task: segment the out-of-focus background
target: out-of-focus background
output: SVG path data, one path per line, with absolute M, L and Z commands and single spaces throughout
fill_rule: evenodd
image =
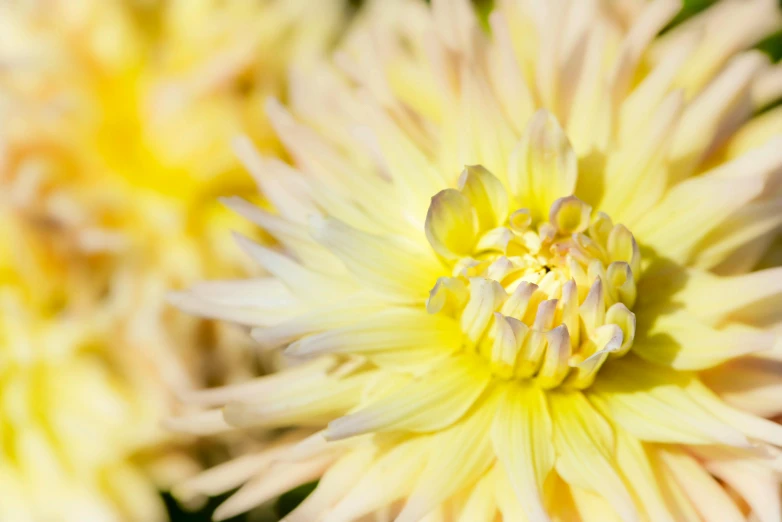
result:
M 331 53 L 365 3 L 359 0 L 0 0 L 0 499 L 0 522 L 157 522 L 205 522 L 224 497 L 179 504 L 168 491 L 178 480 L 239 453 L 254 441 L 240 434 L 199 438 L 177 436 L 161 428 L 160 418 L 180 412 L 182 395 L 192 389 L 239 381 L 263 372 L 265 362 L 254 357 L 245 332 L 225 324 L 191 318 L 167 305 L 167 293 L 205 279 L 240 277 L 251 271 L 228 231 L 257 234 L 253 227 L 218 204 L 219 195 L 241 195 L 263 205 L 250 175 L 233 159 L 231 137 L 244 133 L 264 152 L 285 157 L 263 112 L 264 100 L 271 95 L 286 101 L 286 77 L 307 74 L 308 68 Z M 314 486 L 303 486 L 234 521 L 272 522 L 287 514 Z M 673 25 L 712 5 L 715 0 L 686 0 Z M 782 32 L 757 45 L 776 62 L 782 57 Z M 475 0 L 477 11 L 487 14 L 492 0 Z

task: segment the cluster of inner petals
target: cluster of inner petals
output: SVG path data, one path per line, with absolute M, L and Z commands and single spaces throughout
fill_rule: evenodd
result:
M 640 256 L 638 246 L 629 230 L 574 196 L 562 197 L 553 202 L 547 216 L 537 216 L 531 209 L 504 210 L 510 203 L 500 181 L 481 167 L 467 167 L 460 180 L 459 189 L 444 190 L 434 197 L 427 218 L 427 236 L 434 249 L 452 268 L 452 276 L 440 278 L 430 292 L 427 308 L 431 314 L 447 314 L 459 320 L 464 336 L 464 348 L 488 361 L 494 374 L 503 379 L 532 380 L 545 389 L 560 387 L 583 389 L 591 385 L 603 364 L 610 358 L 621 357 L 631 349 L 635 334 L 635 317 L 631 310 L 636 298 L 635 274 L 639 274 Z

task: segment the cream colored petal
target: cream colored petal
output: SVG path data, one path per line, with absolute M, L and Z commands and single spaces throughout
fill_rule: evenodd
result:
M 196 283 L 189 290 L 196 297 L 224 306 L 261 307 L 274 307 L 287 308 L 296 304 L 297 300 L 281 281 L 275 278 L 259 278 L 253 279 L 217 280 Z
M 208 469 L 174 486 L 173 493 L 177 498 L 186 502 L 194 499 L 201 495 L 216 496 L 238 487 L 248 480 L 264 471 L 274 460 L 279 458 L 290 447 L 289 443 L 293 437 L 285 436 L 280 442 L 252 453 L 238 457 Z
M 656 116 L 656 111 L 666 96 L 670 96 L 671 87 L 677 74 L 701 42 L 702 34 L 695 32 L 690 34 L 679 43 L 675 52 L 668 53 L 664 58 L 654 65 L 648 73 L 632 91 L 622 104 L 619 116 L 620 134 L 623 138 L 631 136 L 638 130 L 646 128 L 650 120 Z
M 275 323 L 267 327 L 256 327 L 251 330 L 252 337 L 259 344 L 262 349 L 272 349 L 282 346 L 298 339 L 303 336 L 310 334 L 351 325 L 356 321 L 368 317 L 389 307 L 388 302 L 374 295 L 354 294 L 334 301 L 317 304 L 313 303 L 308 312 L 299 314 Z
M 650 462 L 667 507 L 670 512 L 674 514 L 674 519 L 677 522 L 703 522 L 693 503 L 677 482 L 674 475 L 660 456 L 661 448 L 651 447 L 647 451 L 650 457 Z
M 760 238 L 771 236 L 782 228 L 782 197 L 771 200 L 763 200 L 751 203 L 735 213 L 702 240 L 692 264 L 698 268 L 719 270 L 719 265 L 733 255 L 744 255 L 743 247 Z
M 214 302 L 199 295 L 194 291 L 170 293 L 167 297 L 169 303 L 182 311 L 195 316 L 221 320 L 249 326 L 271 326 L 296 316 L 302 311 L 301 305 L 295 303 L 287 305 L 245 306 L 235 306 Z
M 607 213 L 614 219 L 630 226 L 639 219 L 661 199 L 668 184 L 667 156 L 671 146 L 673 134 L 680 122 L 684 106 L 684 99 L 681 92 L 676 91 L 668 95 L 650 118 L 646 126 L 634 129 L 633 135 L 612 152 L 607 160 L 606 170 L 605 193 L 599 205 L 600 210 Z
M 658 34 L 679 11 L 681 7 L 680 2 L 676 0 L 655 0 L 648 3 L 629 29 L 621 45 L 614 68 L 611 72 L 612 100 L 619 100 L 624 99 L 631 82 L 634 73 L 642 55 L 650 43 Z
M 590 28 L 586 42 L 580 44 L 585 48 L 582 66 L 577 78 L 573 78 L 573 85 L 569 89 L 573 91 L 569 117 L 566 124 L 567 135 L 579 157 L 587 157 L 595 150 L 604 150 L 610 139 L 614 106 L 605 83 L 605 76 L 603 72 L 603 61 L 608 48 L 612 44 L 608 29 L 597 25 Z M 579 194 L 583 196 L 586 191 L 591 194 L 596 187 L 585 187 L 581 184 L 587 184 L 593 181 L 588 170 L 580 179 Z M 602 164 L 598 174 L 602 175 Z
M 678 522 L 667 507 L 644 446 L 639 440 L 624 430 L 616 428 L 616 462 L 622 475 L 650 522 Z
M 670 155 L 672 180 L 679 181 L 691 175 L 704 158 L 712 145 L 719 137 L 722 125 L 726 124 L 739 110 L 741 114 L 748 112 L 745 107 L 750 99 L 752 80 L 767 62 L 768 58 L 757 50 L 736 56 L 712 83 L 707 86 L 702 93 L 689 104 L 673 137 L 673 142 Z M 746 113 L 745 118 L 751 115 Z
M 333 461 L 333 457 L 326 455 L 307 461 L 276 466 L 267 473 L 248 482 L 218 507 L 213 514 L 213 520 L 218 521 L 229 519 L 300 485 L 320 477 Z
M 508 157 L 514 147 L 516 137 L 495 95 L 481 73 L 469 65 L 464 65 L 460 72 L 461 94 L 458 109 L 458 121 L 447 125 L 456 125 L 457 149 L 445 153 L 452 154 L 454 159 L 458 159 L 461 165 L 472 164 L 480 164 L 503 180 L 507 179 L 505 171 Z
M 490 470 L 473 485 L 468 487 L 469 495 L 459 513 L 458 517 L 455 522 L 493 522 L 496 516 L 497 508 L 494 498 L 496 485 L 495 484 L 494 475 Z
M 515 130 L 520 133 L 535 110 L 534 101 L 528 84 L 514 51 L 513 44 L 507 19 L 501 11 L 496 10 L 489 14 L 489 21 L 496 51 L 489 54 L 489 67 L 492 86 L 503 105 L 505 110 Z
M 705 470 L 703 466 L 692 457 L 680 450 L 671 448 L 659 451 L 659 457 L 689 499 L 704 521 L 712 522 L 745 522 L 745 517 L 721 485 Z
M 706 469 L 716 477 L 729 485 L 743 497 L 752 509 L 752 513 L 758 522 L 777 522 L 782 519 L 782 500 L 779 493 L 779 479 L 775 472 L 751 462 L 739 460 L 714 460 L 705 462 Z
M 689 97 L 697 94 L 719 71 L 730 57 L 742 50 L 750 47 L 767 35 L 778 29 L 780 22 L 779 10 L 774 0 L 729 0 L 714 5 L 699 16 L 693 17 L 658 39 L 651 49 L 650 56 L 654 59 L 677 52 L 682 39 L 694 34 L 701 34 L 701 43 L 696 54 L 692 56 L 677 78 L 677 85 L 686 88 Z
M 426 462 L 426 455 L 435 450 L 430 440 L 421 437 L 393 442 L 388 450 L 380 455 L 366 473 L 362 474 L 355 486 L 335 506 L 323 519 L 323 522 L 339 522 L 356 519 L 368 513 L 379 511 L 396 500 L 405 497 L 410 491 Z
M 614 439 L 611 426 L 592 406 L 581 392 L 564 393 L 551 391 L 548 395 L 554 429 L 553 443 L 557 453 L 556 470 L 567 483 L 596 493 L 606 499 L 624 522 L 638 521 L 638 516 L 634 503 L 615 467 L 614 446 Z
M 719 159 L 732 160 L 753 149 L 763 145 L 775 136 L 782 134 L 782 107 L 776 107 L 754 117 L 748 121 L 733 134 L 723 148 L 722 154 Z
M 569 488 L 574 508 L 574 518 L 580 522 L 620 522 L 623 520 L 617 513 L 610 503 L 605 498 L 586 489 L 571 485 Z
M 313 237 L 340 258 L 355 278 L 372 288 L 395 299 L 415 301 L 424 301 L 432 284 L 442 273 L 439 262 L 427 251 L 400 239 L 380 237 L 361 232 L 341 222 L 331 219 L 312 219 L 310 225 Z
M 687 391 L 690 396 L 718 419 L 735 427 L 751 439 L 782 447 L 782 425 L 772 420 L 766 419 L 732 407 L 720 400 L 715 394 L 699 381 L 694 380 L 687 384 Z
M 434 22 L 434 27 L 438 36 L 448 48 L 458 53 L 467 55 L 472 51 L 473 39 L 477 36 L 479 29 L 478 22 L 472 6 L 467 0 L 432 0 L 432 15 Z
M 564 132 L 553 115 L 544 110 L 540 110 L 533 116 L 520 141 L 513 151 L 508 168 L 509 186 L 518 206 L 528 208 L 532 211 L 534 219 L 539 220 L 547 217 L 549 209 L 556 199 L 574 194 L 578 174 L 576 156 Z
M 253 177 L 264 195 L 282 215 L 294 222 L 306 225 L 308 216 L 318 212 L 310 197 L 306 181 L 300 173 L 280 160 L 263 158 L 248 137 L 243 136 L 233 140 L 233 148 L 237 156 Z
M 362 122 L 370 125 L 385 167 L 394 183 L 403 206 L 404 218 L 416 226 L 424 220 L 431 196 L 449 185 L 443 175 L 411 139 L 391 118 L 391 116 L 370 101 L 362 118 Z
M 302 426 L 321 426 L 334 418 L 344 414 L 356 406 L 360 400 L 362 392 L 374 375 L 370 372 L 365 372 L 343 378 L 331 377 L 310 380 L 298 383 L 289 383 L 267 393 L 227 404 L 222 411 L 227 424 L 240 427 L 262 426 L 272 428 L 295 425 Z
M 241 248 L 268 272 L 278 279 L 299 298 L 304 299 L 316 297 L 325 298 L 332 295 L 343 295 L 347 293 L 352 293 L 355 288 L 354 283 L 347 278 L 339 278 L 319 273 L 307 268 L 290 257 L 258 244 L 243 236 L 235 233 L 235 239 Z
M 240 197 L 220 198 L 223 204 L 245 218 L 260 226 L 265 231 L 273 236 L 305 266 L 313 270 L 340 275 L 345 275 L 344 266 L 332 255 L 312 239 L 306 226 L 300 223 L 290 221 L 283 217 L 272 214 L 261 209 Z
M 285 354 L 297 357 L 310 357 L 330 353 L 339 353 L 365 356 L 382 366 L 384 361 L 393 358 L 403 365 L 411 365 L 424 364 L 426 368 L 433 366 L 439 360 L 450 355 L 462 347 L 462 335 L 458 322 L 441 314 L 433 315 L 420 308 L 391 308 L 371 317 L 342 328 L 331 329 L 321 333 L 305 337 L 291 344 L 286 350 Z
M 782 268 L 771 268 L 734 276 L 719 277 L 705 271 L 695 270 L 687 270 L 678 282 L 672 280 L 670 288 L 660 288 L 660 295 L 654 297 L 662 301 L 666 293 L 673 294 L 672 299 L 709 324 L 719 323 L 731 315 L 755 304 L 776 296 L 782 294 Z M 644 294 L 655 289 L 651 287 L 643 287 Z M 749 319 L 752 315 L 743 317 Z
M 464 358 L 454 358 L 440 365 L 432 373 L 422 376 L 411 383 L 348 415 L 331 421 L 325 435 L 328 440 L 337 440 L 361 434 L 382 431 L 399 431 L 430 432 L 444 429 L 456 422 L 466 413 L 485 390 L 490 380 L 490 375 L 487 370 L 475 365 L 475 361 Z
M 679 311 L 657 317 L 647 330 L 638 332 L 633 347 L 634 352 L 647 361 L 681 370 L 702 370 L 716 366 L 726 361 L 751 353 L 761 352 L 772 349 L 777 342 L 777 338 L 772 332 L 736 325 L 730 325 L 721 329 L 717 329 L 703 323 L 695 316 L 685 311 Z
M 726 422 L 710 409 L 697 402 L 686 387 L 693 381 L 692 377 L 661 367 L 654 366 L 631 357 L 625 356 L 602 369 L 599 377 L 588 391 L 587 396 L 604 414 L 641 441 L 702 444 L 723 444 L 733 446 L 745 447 L 750 443 L 734 423 Z
M 717 367 L 701 374 L 702 381 L 730 405 L 738 409 L 763 417 L 770 418 L 782 414 L 782 361 L 771 360 L 747 356 Z
M 185 403 L 205 407 L 223 406 L 229 402 L 238 401 L 269 393 L 282 386 L 294 382 L 305 382 L 311 380 L 322 380 L 338 366 L 338 361 L 331 357 L 321 357 L 314 360 L 301 363 L 271 374 L 266 375 L 248 381 L 212 388 L 190 391 L 179 394 L 179 398 Z
M 494 477 L 495 489 L 494 494 L 496 503 L 502 520 L 517 520 L 526 522 L 526 515 L 522 508 L 517 495 L 513 487 L 507 474 L 498 461 L 489 472 Z
M 427 239 L 435 252 L 447 259 L 454 260 L 470 254 L 477 240 L 478 234 L 478 215 L 469 198 L 457 190 L 453 189 L 446 189 L 433 196 L 426 216 L 425 229 Z
M 516 494 L 529 522 L 546 522 L 550 520 L 543 503 L 543 486 L 549 473 L 554 468 L 555 454 L 551 445 L 552 425 L 544 392 L 536 387 L 511 385 L 505 391 L 500 400 L 491 433 L 495 451 L 504 471 L 508 474 Z
M 371 446 L 364 446 L 347 454 L 332 464 L 319 480 L 316 489 L 308 496 L 292 511 L 279 521 L 281 522 L 311 522 L 319 519 L 343 497 L 352 488 L 373 462 L 374 450 Z
M 466 417 L 448 429 L 432 436 L 433 450 L 429 456 L 425 467 L 396 522 L 416 522 L 450 496 L 482 476 L 493 463 L 495 458 L 489 435 L 490 428 L 496 409 L 496 401 L 491 397 L 487 397 Z M 461 454 L 461 459 L 452 457 Z M 467 452 L 462 450 L 469 448 Z
M 665 195 L 659 204 L 633 226 L 633 234 L 641 243 L 673 261 L 684 262 L 690 259 L 700 240 L 724 221 L 734 212 L 759 195 L 763 189 L 767 173 L 782 162 L 782 148 L 763 147 L 748 154 L 711 172 L 678 184 Z M 740 173 L 740 177 L 733 177 Z

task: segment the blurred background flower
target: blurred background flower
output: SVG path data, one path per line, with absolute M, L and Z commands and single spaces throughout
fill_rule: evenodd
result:
M 247 133 L 260 148 L 273 154 L 279 150 L 262 110 L 265 96 L 284 96 L 288 68 L 306 69 L 309 62 L 329 49 L 349 11 L 343 0 L 6 0 L 0 8 L 0 325 L 0 521 L 155 521 L 167 516 L 148 473 L 163 484 L 191 467 L 167 446 L 165 467 L 152 449 L 167 437 L 158 426 L 160 417 L 171 411 L 173 395 L 189 387 L 225 382 L 254 373 L 241 332 L 174 312 L 165 303 L 166 292 L 207 277 L 241 275 L 246 268 L 225 230 L 249 228 L 218 204 L 220 194 L 253 194 L 252 181 L 234 160 L 228 142 L 237 132 Z

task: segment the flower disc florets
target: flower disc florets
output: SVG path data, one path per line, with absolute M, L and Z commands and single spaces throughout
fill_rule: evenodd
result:
M 551 207 L 547 221 L 533 219 L 530 209 L 518 209 L 509 214 L 508 197 L 500 181 L 481 166 L 465 168 L 458 188 L 441 191 L 433 199 L 427 217 L 426 232 L 432 247 L 453 268 L 451 277 L 441 277 L 431 291 L 427 306 L 429 312 L 449 315 L 460 320 L 466 350 L 477 353 L 489 361 L 495 375 L 508 379 L 533 379 L 544 388 L 563 386 L 582 389 L 591 384 L 600 368 L 608 358 L 622 356 L 631 349 L 635 333 L 635 317 L 630 310 L 636 299 L 635 273 L 640 271 L 640 253 L 632 234 L 621 224 L 614 224 L 606 214 L 598 212 L 593 216 L 590 206 L 573 196 L 557 199 Z

